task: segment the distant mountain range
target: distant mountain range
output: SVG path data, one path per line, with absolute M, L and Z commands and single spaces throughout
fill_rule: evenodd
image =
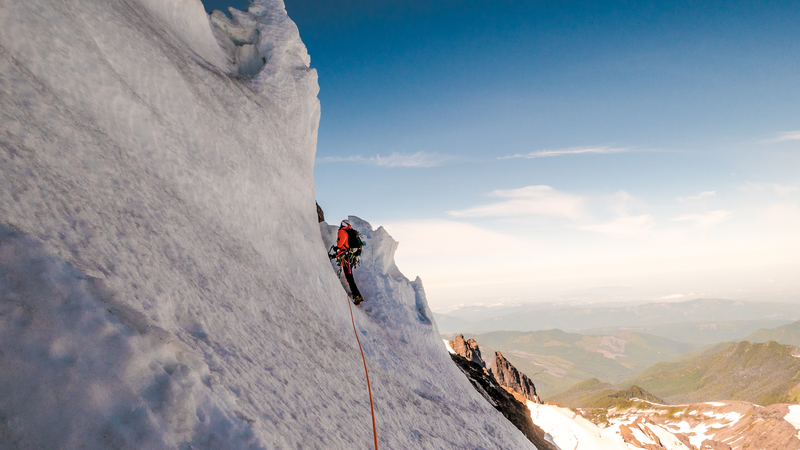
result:
M 785 324 L 787 320 L 760 319 L 754 320 L 720 321 L 722 320 L 672 323 L 660 325 L 615 327 L 602 327 L 593 329 L 581 330 L 581 333 L 591 335 L 609 335 L 623 331 L 628 331 L 664 337 L 680 342 L 686 343 L 697 349 L 712 346 L 721 342 L 730 342 L 742 340 L 750 340 L 749 335 L 758 330 L 778 327 Z
M 598 378 L 615 383 L 631 378 L 637 373 L 658 362 L 671 361 L 696 348 L 661 337 L 625 331 L 605 336 L 589 336 L 557 330 L 543 330 L 531 332 L 506 331 L 468 334 L 468 338 L 473 338 L 479 342 L 484 353 L 489 355 L 500 349 L 508 360 L 533 380 L 541 397 L 548 401 L 548 396 L 564 390 L 577 382 L 590 378 Z
M 576 328 L 586 324 L 590 317 L 596 319 L 596 327 L 574 332 L 553 329 L 533 331 L 501 331 L 465 333 L 468 337 L 476 339 L 487 352 L 500 351 L 517 367 L 533 379 L 542 398 L 546 400 L 580 382 L 594 378 L 613 387 L 618 385 L 624 387 L 636 382 L 640 373 L 658 363 L 679 364 L 686 360 L 710 353 L 689 354 L 710 348 L 713 353 L 734 345 L 730 343 L 717 347 L 711 347 L 722 342 L 734 342 L 746 338 L 754 342 L 777 341 L 782 344 L 800 344 L 800 322 L 791 322 L 791 314 L 800 313 L 800 305 L 699 299 L 680 303 L 655 303 L 614 307 L 583 308 L 580 312 L 574 307 L 563 308 L 545 307 L 531 311 L 517 310 L 513 315 L 530 315 L 541 321 L 566 321 L 567 313 L 576 313 L 573 324 Z M 662 392 L 655 388 L 654 394 L 667 397 L 668 402 L 676 395 L 688 395 L 689 391 Z M 717 315 L 717 320 L 670 323 L 666 321 L 681 317 L 688 319 L 709 318 Z M 614 321 L 627 321 L 628 325 L 607 325 Z M 497 317 L 484 323 L 499 323 Z M 734 397 L 729 399 L 755 400 L 748 398 Z M 687 401 L 696 399 L 690 395 Z M 455 318 L 463 324 L 468 322 Z M 740 319 L 749 316 L 750 320 Z
M 660 302 L 635 305 L 611 306 L 578 306 L 558 307 L 554 305 L 517 305 L 513 307 L 484 308 L 479 311 L 468 309 L 455 310 L 446 315 L 434 314 L 441 333 L 485 332 L 494 331 L 530 331 L 555 329 L 586 334 L 601 332 L 605 328 L 613 328 L 612 332 L 626 330 L 659 335 L 672 334 L 669 330 L 682 327 L 684 331 L 694 329 L 691 339 L 701 338 L 706 344 L 742 338 L 761 328 L 772 328 L 800 320 L 800 305 L 783 303 L 761 302 L 749 302 L 714 299 L 697 299 L 683 302 Z

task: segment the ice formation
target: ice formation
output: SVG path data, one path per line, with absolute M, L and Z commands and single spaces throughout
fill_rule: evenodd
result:
M 207 16 L 199 0 L 0 0 L 0 341 L 0 448 L 70 449 L 367 448 L 373 439 L 363 369 L 351 327 L 346 295 L 325 253 L 332 230 L 317 223 L 314 198 L 313 163 L 319 114 L 316 73 L 281 0 L 256 0 L 248 10 Z M 354 225 L 366 235 L 367 247 L 356 278 L 366 298 L 354 317 L 367 355 L 382 449 L 533 448 L 524 436 L 478 395 L 451 361 L 431 319 L 420 280 L 408 281 L 392 262 L 396 244 L 384 230 L 353 218 Z

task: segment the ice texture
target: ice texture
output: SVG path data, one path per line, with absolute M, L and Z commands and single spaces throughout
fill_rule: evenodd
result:
M 313 164 L 320 111 L 317 78 L 298 33 L 280 0 L 257 0 L 245 11 L 231 11 L 231 18 L 206 15 L 199 0 L 0 0 L 0 393 L 0 449 L 250 449 L 369 449 L 372 431 L 363 367 L 352 328 L 346 294 L 325 252 L 335 229 L 316 222 Z M 477 394 L 443 348 L 419 279 L 410 282 L 394 265 L 395 242 L 384 230 L 353 217 L 354 226 L 364 233 L 367 246 L 355 277 L 366 299 L 354 312 L 370 371 L 381 449 L 532 449 L 525 437 Z

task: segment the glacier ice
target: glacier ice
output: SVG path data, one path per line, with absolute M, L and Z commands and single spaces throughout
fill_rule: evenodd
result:
M 246 448 L 355 448 L 369 446 L 372 435 L 363 369 L 350 322 L 346 295 L 326 255 L 327 226 L 316 223 L 313 164 L 320 111 L 316 73 L 298 33 L 280 0 L 257 0 L 245 11 L 233 11 L 231 19 L 206 15 L 199 0 L 0 0 L 0 329 L 0 448 L 164 448 L 187 449 Z M 369 243 L 356 278 L 367 298 L 355 317 L 369 365 L 382 448 L 532 448 L 531 443 L 474 391 L 443 349 L 419 280 L 408 281 L 392 262 L 396 244 L 383 229 L 353 219 Z

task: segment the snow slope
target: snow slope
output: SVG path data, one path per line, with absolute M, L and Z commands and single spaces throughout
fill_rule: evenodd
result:
M 546 437 L 562 450 L 601 449 L 639 450 L 644 449 L 683 450 L 721 448 L 730 448 L 734 450 L 755 449 L 800 449 L 798 405 L 774 404 L 765 407 L 742 401 L 729 401 L 676 405 L 665 405 L 634 398 L 622 409 L 612 408 L 599 414 L 597 410 L 584 410 L 579 414 L 554 404 L 539 405 L 527 402 L 533 421 L 547 433 Z M 592 418 L 597 422 L 589 422 L 582 414 Z
M 671 432 L 662 426 L 633 419 L 627 420 L 614 420 L 605 428 L 600 427 L 569 409 L 552 404 L 541 405 L 528 401 L 527 405 L 530 411 L 534 423 L 546 432 L 545 438 L 563 450 L 634 450 L 648 448 L 658 448 L 668 450 L 691 450 Z M 623 427 L 628 437 L 623 436 Z
M 217 13 L 209 20 L 199 0 L 0 0 L 0 343 L 0 448 L 72 449 L 369 448 L 372 434 L 363 368 L 354 337 L 345 293 L 325 253 L 333 230 L 317 224 L 312 173 L 319 113 L 316 76 L 304 47 L 280 0 L 257 0 L 246 12 L 232 11 L 232 21 Z M 479 396 L 449 358 L 428 309 L 420 280 L 408 281 L 392 262 L 396 244 L 383 230 L 353 218 L 367 240 L 363 265 L 355 273 L 366 300 L 354 313 L 370 370 L 381 449 L 533 448 L 524 436 Z
M 616 435 L 609 435 L 602 429 L 568 409 L 550 404 L 541 405 L 528 401 L 527 405 L 530 411 L 534 423 L 546 432 L 545 438 L 562 450 L 629 450 L 622 438 Z

